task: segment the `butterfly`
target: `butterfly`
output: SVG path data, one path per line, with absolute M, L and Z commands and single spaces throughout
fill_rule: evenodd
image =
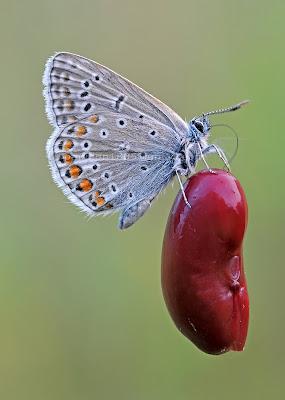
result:
M 119 229 L 125 229 L 132 225 L 146 212 L 154 198 L 159 194 L 176 175 L 184 193 L 180 176 L 188 176 L 194 173 L 198 160 L 203 159 L 206 164 L 205 155 L 216 151 L 227 165 L 227 159 L 219 146 L 208 144 L 210 129 L 209 115 L 236 110 L 247 102 L 241 102 L 231 107 L 203 114 L 192 119 L 188 124 L 169 107 L 117 73 L 93 61 L 75 54 L 61 52 L 56 54 L 47 61 L 43 79 L 47 116 L 55 130 L 47 143 L 46 150 L 52 176 L 56 184 L 60 187 L 70 200 L 89 215 L 94 216 L 120 210 Z

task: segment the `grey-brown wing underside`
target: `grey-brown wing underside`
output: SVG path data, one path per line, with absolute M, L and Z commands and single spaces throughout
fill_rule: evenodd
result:
M 44 77 L 46 107 L 50 122 L 55 126 L 55 130 L 47 145 L 47 151 L 52 173 L 56 182 L 74 203 L 89 214 L 94 215 L 119 209 L 130 210 L 138 209 L 138 204 L 148 204 L 165 186 L 173 176 L 173 166 L 182 141 L 187 132 L 187 127 L 183 120 L 168 107 L 132 83 L 106 68 L 94 62 L 81 57 L 67 53 L 59 53 L 48 61 Z

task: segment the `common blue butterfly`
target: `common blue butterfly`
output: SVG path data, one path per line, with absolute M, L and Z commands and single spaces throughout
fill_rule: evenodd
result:
M 232 107 L 203 114 L 186 123 L 170 108 L 131 82 L 105 67 L 95 62 L 74 54 L 62 52 L 56 54 L 47 61 L 43 80 L 47 114 L 51 124 L 55 129 L 47 144 L 47 154 L 53 179 L 73 203 L 92 216 L 121 210 L 119 225 L 121 229 L 129 227 L 145 213 L 152 201 L 176 174 L 181 185 L 180 175 L 188 176 L 194 173 L 197 162 L 207 154 L 217 152 L 227 165 L 227 160 L 222 150 L 217 146 L 208 144 L 210 128 L 209 115 L 236 110 L 247 102 L 242 102 Z

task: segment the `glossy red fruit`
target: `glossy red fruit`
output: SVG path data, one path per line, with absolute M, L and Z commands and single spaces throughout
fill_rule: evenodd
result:
M 177 197 L 170 213 L 165 233 L 162 256 L 162 287 L 165 301 L 171 316 L 179 330 L 199 348 L 209 354 L 219 354 L 232 350 L 241 351 L 244 347 L 247 335 L 249 311 L 249 302 L 243 265 L 242 244 L 247 222 L 247 203 L 242 187 L 235 177 L 225 171 L 216 169 L 212 171 L 202 171 L 191 177 L 186 184 L 184 189 L 191 208 L 186 205 L 181 192 Z

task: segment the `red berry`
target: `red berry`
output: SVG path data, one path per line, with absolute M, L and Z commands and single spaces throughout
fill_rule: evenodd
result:
M 170 213 L 165 233 L 162 256 L 162 287 L 165 301 L 171 316 L 179 330 L 198 347 L 206 353 L 219 354 L 232 350 L 241 351 L 244 347 L 248 328 L 249 302 L 243 265 L 242 244 L 247 222 L 247 203 L 242 187 L 235 177 L 223 170 L 215 170 L 211 172 L 206 170 L 198 173 L 190 178 L 183 189 L 192 208 L 188 208 L 180 191 Z

